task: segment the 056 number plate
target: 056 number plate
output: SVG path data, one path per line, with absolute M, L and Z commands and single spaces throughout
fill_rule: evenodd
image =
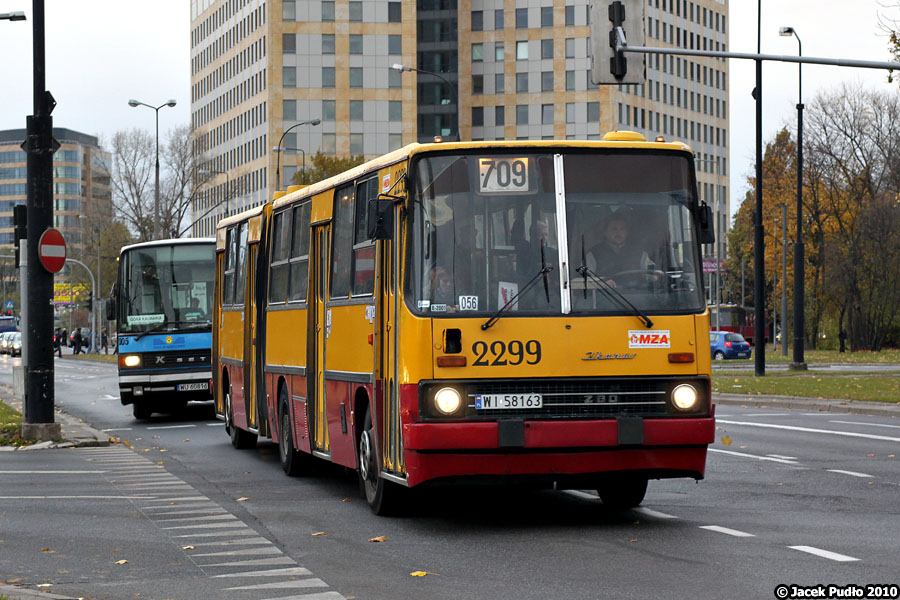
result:
M 476 410 L 497 410 L 520 409 L 534 409 L 542 407 L 542 395 L 538 394 L 477 394 L 475 397 L 475 406 Z

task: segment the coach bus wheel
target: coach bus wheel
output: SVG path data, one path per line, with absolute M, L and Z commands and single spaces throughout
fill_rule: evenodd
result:
M 234 448 L 239 449 L 250 449 L 256 447 L 257 435 L 244 430 L 240 428 L 234 423 L 232 402 L 231 397 L 231 392 L 230 388 L 225 397 L 226 409 L 226 424 L 229 425 L 231 442 Z
M 379 462 L 377 457 L 371 412 L 367 409 L 365 414 L 363 430 L 359 437 L 359 454 L 358 452 L 360 485 L 370 507 L 375 514 L 382 516 L 394 514 L 399 510 L 404 490 L 397 485 L 387 481 L 379 476 Z
M 307 462 L 312 458 L 306 456 L 303 452 L 295 449 L 294 445 L 291 420 L 286 397 L 286 393 L 282 387 L 281 400 L 279 404 L 280 420 L 278 436 L 280 462 L 284 472 L 289 476 L 293 477 L 304 474 L 307 469 Z
M 648 482 L 647 478 L 623 476 L 609 479 L 598 489 L 598 493 L 605 507 L 615 510 L 628 509 L 639 505 L 643 500 L 647 490 Z
M 135 400 L 133 404 L 133 414 L 135 419 L 142 420 L 150 420 L 152 413 L 152 411 L 148 405 L 143 401 Z

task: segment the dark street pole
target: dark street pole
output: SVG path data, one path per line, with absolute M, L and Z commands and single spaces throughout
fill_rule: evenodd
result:
M 796 240 L 794 246 L 794 339 L 793 360 L 790 369 L 801 370 L 807 370 L 804 354 L 805 334 L 805 262 L 804 257 L 805 249 L 802 235 L 803 211 L 802 200 L 803 178 L 803 112 L 804 106 L 802 102 L 802 62 L 798 67 L 798 97 L 797 112 L 798 122 L 797 145 L 797 196 L 796 219 Z M 791 32 L 798 41 L 798 55 L 802 57 L 802 45 L 800 39 L 795 30 L 791 27 Z
M 45 21 L 44 0 L 33 0 L 33 74 L 34 114 L 27 117 L 27 135 L 24 146 L 27 156 L 27 259 L 30 266 L 26 275 L 28 292 L 27 353 L 25 372 L 25 397 L 23 423 L 23 436 L 46 440 L 59 438 L 59 425 L 54 422 L 54 363 L 52 339 L 53 315 L 52 293 L 53 275 L 43 267 L 39 258 L 39 241 L 41 236 L 52 224 L 53 155 L 59 145 L 53 137 L 51 113 L 56 104 L 51 94 L 45 90 Z
M 765 313 L 764 235 L 763 218 L 763 163 L 762 140 L 762 60 L 756 59 L 756 86 L 754 90 L 756 121 L 756 199 L 754 225 L 754 315 L 755 375 L 760 376 L 765 375 L 765 336 L 766 332 Z M 760 31 L 761 27 L 761 0 L 758 1 L 758 43 L 757 54 L 761 53 Z

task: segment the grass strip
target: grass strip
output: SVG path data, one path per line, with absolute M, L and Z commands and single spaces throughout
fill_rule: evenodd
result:
M 1 400 L 0 401 L 0 446 L 24 446 L 34 444 L 36 440 L 26 440 L 21 437 L 21 425 L 22 417 L 20 413 Z
M 869 375 L 855 374 L 822 374 L 814 371 L 801 374 L 791 372 L 783 374 L 772 373 L 762 377 L 744 374 L 714 373 L 712 381 L 714 393 L 791 396 L 821 399 L 838 399 L 900 403 L 900 375 L 888 374 Z

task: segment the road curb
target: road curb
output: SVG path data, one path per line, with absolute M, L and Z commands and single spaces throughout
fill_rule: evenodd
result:
M 815 411 L 876 416 L 900 417 L 900 403 L 874 402 L 869 402 L 839 399 L 828 399 L 787 396 L 728 394 L 717 393 L 712 396 L 715 403 L 726 405 L 735 405 L 756 407 Z
M 61 424 L 61 441 L 47 441 L 27 446 L 0 446 L 0 451 L 33 451 L 37 450 L 79 447 L 108 447 L 111 443 L 109 435 L 92 427 L 88 424 L 64 412 L 56 406 L 54 420 Z M 21 400 L 15 399 L 12 389 L 7 386 L 0 386 L 0 401 L 4 402 L 21 412 Z
M 12 585 L 0 584 L 0 594 L 12 600 L 33 600 L 37 599 L 64 600 L 79 600 L 75 598 L 51 593 L 48 591 L 25 588 Z

